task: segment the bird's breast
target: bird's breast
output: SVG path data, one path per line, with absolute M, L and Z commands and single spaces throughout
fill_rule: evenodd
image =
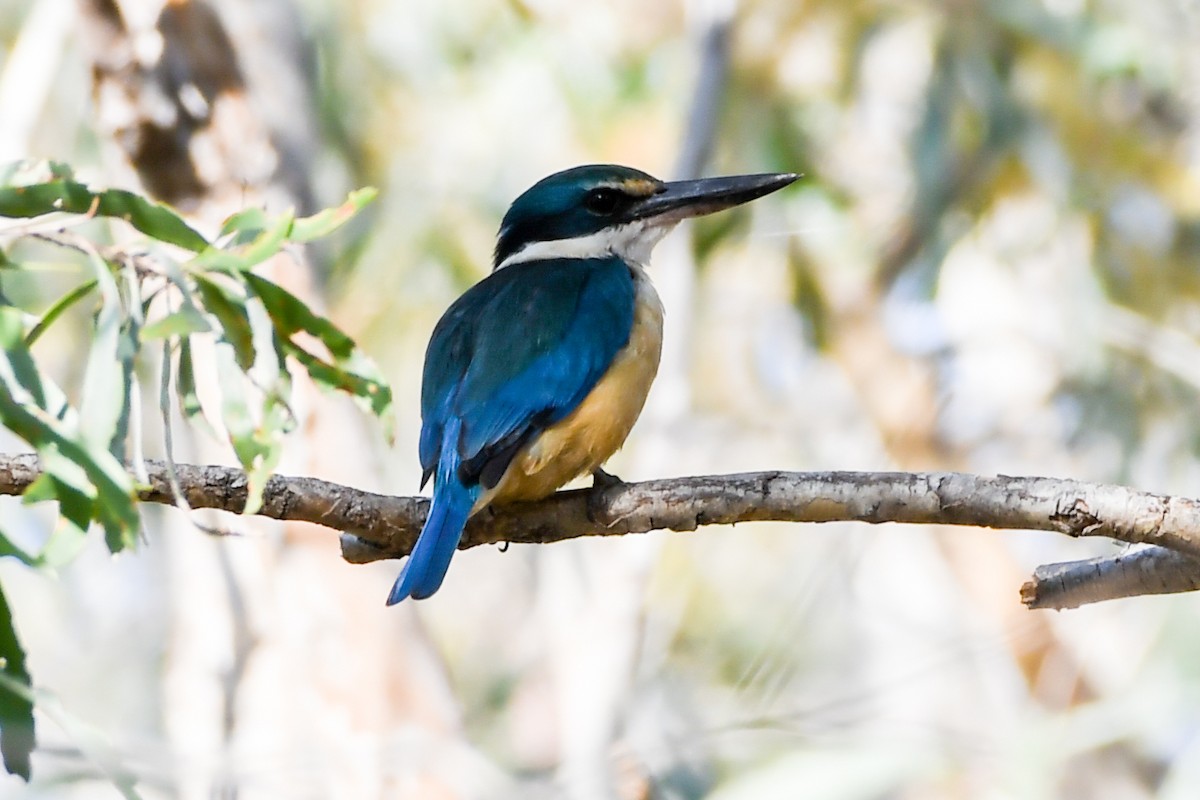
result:
M 640 266 L 633 266 L 636 291 L 634 318 L 628 343 L 614 358 L 609 368 L 575 410 L 559 422 L 548 428 L 536 439 L 519 452 L 494 490 L 481 497 L 480 507 L 494 501 L 505 502 L 540 499 L 581 474 L 590 472 L 605 462 L 625 441 L 641 412 L 660 363 L 663 329 L 663 306 L 648 277 Z

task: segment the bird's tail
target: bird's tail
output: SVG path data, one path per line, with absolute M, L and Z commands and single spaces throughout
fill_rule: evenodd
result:
M 444 475 L 439 469 L 429 515 L 418 538 L 413 550 L 396 581 L 387 600 L 387 605 L 393 605 L 408 597 L 424 599 L 435 593 L 441 585 L 460 540 L 478 494 L 478 489 L 465 487 L 451 469 Z

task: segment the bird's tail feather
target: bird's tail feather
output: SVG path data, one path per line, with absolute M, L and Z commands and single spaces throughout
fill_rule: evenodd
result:
M 435 593 L 441 584 L 457 547 L 479 491 L 466 487 L 453 474 L 444 476 L 439 473 L 429 514 L 413 550 L 395 583 L 387 600 L 387 605 L 393 605 L 408 597 L 423 599 Z

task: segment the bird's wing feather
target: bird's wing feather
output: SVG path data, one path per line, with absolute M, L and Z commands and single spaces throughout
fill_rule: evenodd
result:
M 634 314 L 634 283 L 626 264 L 614 259 L 532 261 L 504 268 L 475 286 L 453 305 L 436 329 L 427 354 L 422 399 L 421 465 L 429 471 L 441 458 L 442 433 L 451 418 L 463 424 L 456 454 L 462 480 L 493 485 L 521 446 L 546 427 L 564 418 L 584 399 L 628 341 Z
M 475 329 L 474 322 L 480 301 L 487 297 L 472 288 L 453 304 L 443 315 L 436 326 L 429 342 L 425 358 L 421 396 L 422 428 L 419 441 L 419 460 L 424 472 L 421 484 L 422 488 L 436 469 L 442 444 L 444 428 L 457 393 L 457 389 L 471 361 L 470 351 Z

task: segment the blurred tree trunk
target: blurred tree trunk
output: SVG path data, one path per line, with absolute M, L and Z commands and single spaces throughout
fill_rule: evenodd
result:
M 343 564 L 331 539 L 301 523 L 271 528 L 245 520 L 248 537 L 217 538 L 196 534 L 162 537 L 171 565 L 168 587 L 171 618 L 163 703 L 165 726 L 185 772 L 178 777 L 181 796 L 283 796 L 302 788 L 325 797 L 368 798 L 405 789 L 422 798 L 456 796 L 431 776 L 428 764 L 406 759 L 398 769 L 375 743 L 390 741 L 389 732 L 416 728 L 425 753 L 460 748 L 460 715 L 444 671 L 409 606 L 385 611 L 386 577 Z M 199 229 L 213 235 L 226 216 L 245 207 L 311 212 L 315 197 L 310 178 L 320 130 L 311 88 L 312 53 L 289 0 L 79 0 L 83 41 L 93 74 L 95 126 L 107 140 L 116 183 L 140 183 L 149 193 L 189 214 Z M 292 406 L 299 420 L 279 469 L 371 488 L 381 483 L 378 447 L 359 412 L 347 402 L 317 392 L 303 374 L 296 374 Z M 320 280 L 303 254 L 291 253 L 264 265 L 263 272 L 320 311 Z M 208 462 L 228 460 L 228 448 L 197 441 L 192 456 Z M 279 768 L 264 771 L 264 759 Z
M 903 351 L 885 325 L 887 297 L 904 271 L 921 252 L 935 246 L 936 231 L 928 219 L 937 219 L 958 200 L 978 188 L 998 159 L 995 142 L 987 138 L 964 153 L 948 156 L 943 180 L 921 184 L 896 229 L 878 255 L 875 279 L 862 285 L 828 286 L 831 323 L 831 354 L 842 367 L 880 435 L 892 463 L 901 470 L 970 470 L 972 453 L 956 448 L 945 440 L 940 429 L 942 375 L 929 358 Z M 943 529 L 933 528 L 939 548 L 966 594 L 1011 644 L 1012 659 L 1021 671 L 1032 694 L 1053 709 L 1092 693 L 1081 676 L 1079 682 L 1053 696 L 1040 692 L 1042 667 L 1048 662 L 1068 665 L 1079 676 L 1075 655 L 1058 640 L 1051 617 L 1026 615 L 1022 606 L 1011 602 L 1010 587 L 1020 585 L 1027 570 L 1016 558 L 1011 542 L 987 537 L 955 537 Z M 952 14 L 935 47 L 935 70 L 954 75 L 951 58 L 958 49 L 998 61 L 1004 56 L 986 41 L 980 41 L 972 16 Z M 933 79 L 925 90 L 926 115 L 946 101 L 937 94 L 945 90 L 944 83 Z M 886 596 L 897 588 L 881 587 Z

